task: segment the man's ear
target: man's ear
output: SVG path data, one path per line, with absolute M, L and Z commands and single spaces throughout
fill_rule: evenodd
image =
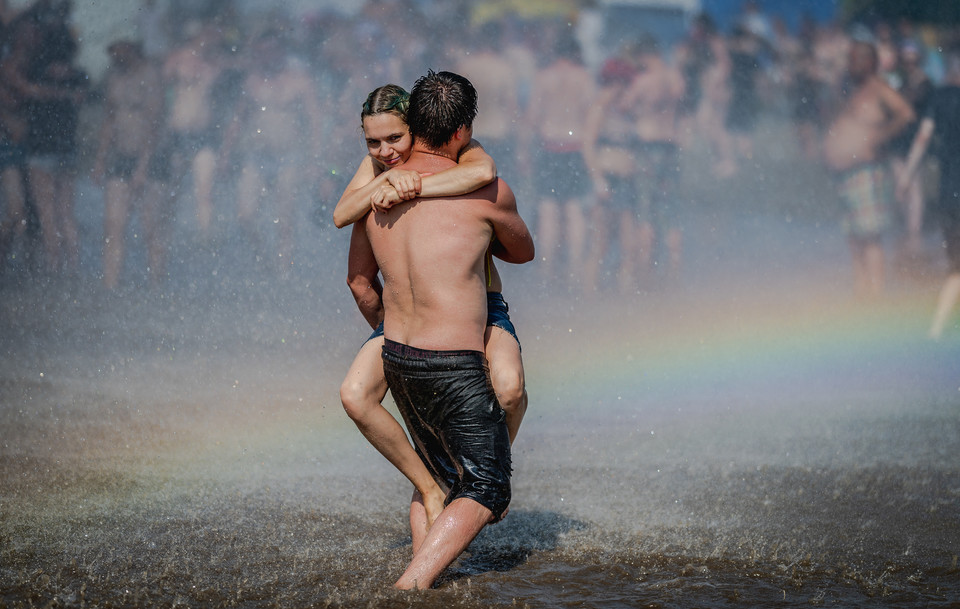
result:
M 467 136 L 469 128 L 465 125 L 461 125 L 454 134 L 454 138 L 459 141 L 464 140 Z

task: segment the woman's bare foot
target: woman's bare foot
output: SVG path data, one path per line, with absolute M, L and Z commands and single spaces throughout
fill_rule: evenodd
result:
M 446 496 L 442 489 L 436 484 L 432 491 L 426 495 L 422 495 L 422 499 L 427 517 L 427 529 L 429 530 L 446 505 L 444 504 Z

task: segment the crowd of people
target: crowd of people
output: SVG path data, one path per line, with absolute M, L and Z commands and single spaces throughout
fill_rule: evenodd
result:
M 585 293 L 611 288 L 633 294 L 656 272 L 679 273 L 683 259 L 683 203 L 677 196 L 688 150 L 708 150 L 713 180 L 730 180 L 752 167 L 757 124 L 768 117 L 791 122 L 800 154 L 846 180 L 868 160 L 873 178 L 862 173 L 837 195 L 860 219 L 849 226 L 858 290 L 869 294 L 881 288 L 877 246 L 895 219 L 907 254 L 922 255 L 925 214 L 938 189 L 913 167 L 896 204 L 883 200 L 880 181 L 907 174 L 910 146 L 934 89 L 949 78 L 949 52 L 958 32 L 910 22 L 855 24 L 805 22 L 794 32 L 749 1 L 730 32 L 721 32 L 708 14 L 696 17 L 680 40 L 660 40 L 647 32 L 613 46 L 578 27 L 579 17 L 596 6 L 557 16 L 479 15 L 466 3 L 367 2 L 357 14 L 245 14 L 230 0 L 179 4 L 142 0 L 138 35 L 109 45 L 110 69 L 94 79 L 77 66 L 79 43 L 70 26 L 70 0 L 38 0 L 16 12 L 0 2 L 0 156 L 3 213 L 0 228 L 0 263 L 10 267 L 12 253 L 32 239 L 41 245 L 34 268 L 51 273 L 77 270 L 79 239 L 73 207 L 80 172 L 88 172 L 104 197 L 101 268 L 96 272 L 109 290 L 123 282 L 130 220 L 136 216 L 144 239 L 149 277 L 157 285 L 164 281 L 174 215 L 190 218 L 191 238 L 184 247 L 215 248 L 224 234 L 241 236 L 260 257 L 284 273 L 296 262 L 298 227 L 311 217 L 332 228 L 329 213 L 363 154 L 357 111 L 370 90 L 388 83 L 407 84 L 428 68 L 449 69 L 471 79 L 481 99 L 474 134 L 515 191 L 535 231 L 543 284 Z M 876 74 L 880 117 L 859 116 L 857 62 L 865 51 L 866 69 Z M 873 137 L 866 158 L 841 146 L 866 135 Z M 835 121 L 846 114 L 845 131 L 838 144 Z M 875 200 L 854 199 L 855 182 Z

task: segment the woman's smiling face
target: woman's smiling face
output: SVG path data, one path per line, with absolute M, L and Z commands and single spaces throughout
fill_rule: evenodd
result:
M 408 126 L 398 115 L 391 112 L 385 112 L 363 118 L 363 130 L 368 152 L 373 159 L 381 163 L 386 170 L 403 163 L 411 153 L 413 141 Z

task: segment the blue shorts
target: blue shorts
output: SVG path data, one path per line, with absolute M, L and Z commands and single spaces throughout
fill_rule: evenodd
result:
M 518 342 L 518 349 L 520 346 L 520 342 L 508 313 L 509 309 L 508 305 L 500 292 L 487 292 L 487 325 L 497 327 L 509 333 Z M 383 322 L 381 322 L 365 342 L 384 336 Z

